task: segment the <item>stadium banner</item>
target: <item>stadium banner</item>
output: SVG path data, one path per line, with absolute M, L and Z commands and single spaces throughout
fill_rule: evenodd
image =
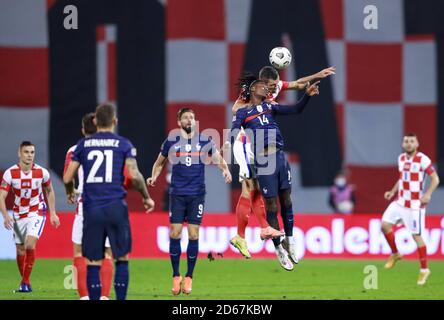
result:
M 381 224 L 380 215 L 295 214 L 295 222 L 294 233 L 300 258 L 340 258 L 377 259 L 386 258 L 390 253 L 389 246 L 380 230 Z M 167 213 L 130 213 L 133 242 L 132 258 L 168 258 L 169 240 L 169 226 Z M 201 258 L 207 257 L 211 253 L 212 258 L 243 258 L 229 243 L 230 238 L 236 234 L 236 221 L 235 215 L 220 214 L 208 214 L 204 217 L 200 233 L 199 249 Z M 37 255 L 41 258 L 70 258 L 72 254 L 71 232 L 74 214 L 68 213 L 60 213 L 61 226 L 56 230 L 48 222 L 37 246 Z M 426 217 L 426 227 L 423 237 L 427 245 L 428 256 L 432 259 L 444 259 L 444 215 L 431 215 Z M 246 231 L 246 239 L 253 258 L 276 258 L 272 241 L 261 241 L 259 237 L 260 228 L 253 216 Z M 402 226 L 398 226 L 395 231 L 396 241 L 400 252 L 408 258 L 417 259 L 416 245 L 409 232 Z M 15 258 L 15 250 L 0 250 L 0 259 Z M 185 227 L 182 238 L 182 251 L 186 252 L 187 238 L 187 232 Z M 5 230 L 1 232 L 11 233 L 9 238 L 12 246 L 12 232 Z M 5 240 L 8 236 L 4 234 L 1 239 Z

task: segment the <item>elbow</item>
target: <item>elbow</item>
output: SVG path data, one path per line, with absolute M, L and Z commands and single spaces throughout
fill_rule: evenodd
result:
M 71 181 L 68 176 L 64 175 L 63 178 L 63 183 L 66 185 L 70 183 Z

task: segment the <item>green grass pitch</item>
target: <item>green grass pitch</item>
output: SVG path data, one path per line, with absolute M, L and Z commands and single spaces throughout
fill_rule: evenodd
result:
M 207 299 L 211 300 L 224 299 L 246 300 L 251 299 L 344 299 L 444 299 L 444 261 L 433 261 L 429 262 L 432 273 L 426 285 L 422 288 L 416 284 L 419 266 L 417 261 L 400 261 L 393 270 L 383 270 L 384 261 L 378 260 L 367 261 L 363 260 L 302 260 L 291 273 L 282 269 L 275 260 L 262 260 L 220 259 L 213 261 L 200 258 L 195 270 L 192 295 L 187 296 L 181 295 L 174 297 L 170 294 L 171 284 L 171 269 L 169 259 L 151 260 L 130 260 L 130 281 L 128 299 L 173 299 L 182 300 Z M 20 281 L 15 260 L 0 261 L 0 299 L 53 299 L 74 300 L 78 299 L 75 289 L 64 289 L 64 283 L 71 284 L 69 267 L 71 260 L 53 260 L 37 259 L 31 279 L 34 292 L 29 294 L 13 293 Z M 363 269 L 368 265 L 375 265 L 377 272 L 377 289 L 364 289 L 364 281 L 367 275 Z M 186 266 L 186 259 L 181 259 L 181 269 L 184 273 Z

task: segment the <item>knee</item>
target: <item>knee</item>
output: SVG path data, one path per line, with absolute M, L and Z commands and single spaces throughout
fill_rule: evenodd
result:
M 26 255 L 25 254 L 25 248 L 22 244 L 22 246 L 18 246 L 16 247 L 16 251 L 17 255 L 22 256 Z
M 180 232 L 176 230 L 171 230 L 170 233 L 170 238 L 175 239 L 180 239 L 181 237 L 181 232 Z
M 385 234 L 389 233 L 392 229 L 391 225 L 383 222 L 381 226 L 381 231 Z
M 27 250 L 31 250 L 35 249 L 35 242 L 25 242 L 25 244 L 24 249 Z
M 189 233 L 189 240 L 198 240 L 199 238 L 198 233 Z

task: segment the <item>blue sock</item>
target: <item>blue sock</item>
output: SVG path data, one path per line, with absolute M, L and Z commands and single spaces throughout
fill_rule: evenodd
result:
M 88 293 L 90 300 L 99 300 L 101 295 L 101 291 L 100 270 L 100 266 L 91 265 L 87 265 L 87 283 Z
M 173 277 L 180 276 L 179 267 L 181 251 L 181 248 L 180 239 L 174 239 L 170 238 L 170 243 L 169 250 L 171 262 L 173 270 Z
M 277 230 L 280 230 L 279 222 L 277 216 L 277 212 L 273 211 L 267 211 L 267 215 L 266 217 L 268 222 L 270 226 Z M 273 243 L 275 247 L 278 247 L 280 245 L 281 241 L 280 237 L 276 237 L 278 238 L 272 238 Z
M 289 206 L 281 205 L 281 214 L 284 226 L 285 236 L 293 236 L 294 217 L 293 212 L 292 205 Z
M 187 269 L 186 277 L 191 277 L 192 279 L 194 269 L 197 261 L 199 244 L 199 240 L 189 240 L 188 246 L 187 249 L 187 259 L 188 271 Z
M 129 278 L 128 261 L 116 261 L 115 265 L 115 269 L 114 286 L 116 297 L 117 300 L 125 300 L 126 298 L 128 287 L 129 282 Z

